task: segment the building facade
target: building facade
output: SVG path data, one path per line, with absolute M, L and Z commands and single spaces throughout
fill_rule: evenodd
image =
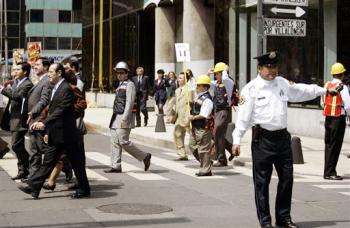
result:
M 182 64 L 176 62 L 174 43 L 190 43 L 191 62 L 185 64 L 192 69 L 195 75 L 203 74 L 217 62 L 224 61 L 230 65 L 230 74 L 234 77 L 241 88 L 257 75 L 257 62 L 253 59 L 257 54 L 257 37 L 258 33 L 257 18 L 257 0 L 97 0 L 83 0 L 84 72 L 89 77 L 92 87 L 109 91 L 113 90 L 114 80 L 111 69 L 117 61 L 124 60 L 128 62 L 133 72 L 136 66 L 140 65 L 145 67 L 146 73 L 154 79 L 156 70 L 162 68 L 167 72 L 172 71 L 179 73 L 183 68 Z M 263 14 L 265 18 L 271 18 L 263 23 L 266 33 L 270 32 L 270 36 L 263 35 L 263 51 L 277 50 L 280 55 L 279 72 L 285 77 L 296 82 L 323 84 L 330 79 L 330 66 L 337 61 L 344 63 L 346 68 L 350 70 L 350 50 L 349 45 L 350 35 L 347 31 L 350 24 L 350 1 L 344 0 L 303 0 L 298 2 L 302 5 L 292 5 L 264 4 Z M 309 102 L 297 104 L 290 104 L 290 131 L 306 135 L 323 137 L 323 117 L 320 109 L 319 98 Z M 278 13 L 278 8 L 286 8 L 292 13 L 302 9 L 303 15 Z M 288 2 L 292 4 L 298 1 L 269 1 L 273 2 Z M 271 31 L 280 35 L 274 37 Z

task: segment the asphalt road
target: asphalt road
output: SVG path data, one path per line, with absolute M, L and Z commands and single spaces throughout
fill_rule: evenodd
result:
M 108 135 L 88 134 L 85 139 L 88 174 L 92 188 L 92 195 L 90 199 L 73 200 L 66 196 L 71 192 L 65 190 L 67 186 L 64 181 L 64 176 L 60 177 L 58 185 L 54 192 L 41 191 L 40 200 L 33 200 L 27 195 L 17 190 L 18 183 L 11 181 L 9 176 L 16 172 L 16 160 L 10 155 L 0 162 L 0 227 L 141 227 L 211 227 L 259 227 L 255 209 L 253 186 L 250 167 L 240 167 L 214 168 L 214 177 L 198 178 L 194 175 L 198 167 L 198 162 L 192 159 L 188 161 L 173 161 L 176 157 L 175 151 L 153 145 L 148 145 L 136 143 L 142 150 L 152 153 L 152 163 L 149 172 L 145 173 L 143 164 L 123 152 L 123 174 L 107 174 L 102 171 L 109 167 L 110 142 Z M 302 227 L 350 227 L 350 177 L 341 182 L 329 182 L 317 180 L 310 177 L 296 177 L 294 188 L 292 211 L 292 219 Z M 277 179 L 273 177 L 270 187 L 271 213 L 274 217 L 274 201 L 277 185 Z

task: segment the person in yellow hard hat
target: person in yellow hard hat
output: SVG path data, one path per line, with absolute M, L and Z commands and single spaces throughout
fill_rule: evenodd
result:
M 228 70 L 228 66 L 224 62 L 219 62 L 214 66 L 213 72 L 215 76 L 216 81 L 212 84 L 213 94 L 214 92 L 213 100 L 215 116 L 214 134 L 214 138 L 216 154 L 216 158 L 217 162 L 213 164 L 214 167 L 218 167 L 227 166 L 228 161 L 225 152 L 226 148 L 230 153 L 229 161 L 231 161 L 234 156 L 231 150 L 232 145 L 225 137 L 228 125 L 231 121 L 232 117 L 231 108 L 232 104 L 231 100 L 235 83 L 233 79 L 229 77 L 227 70 Z
M 200 168 L 198 173 L 195 174 L 198 176 L 211 176 L 212 174 L 211 170 L 212 166 L 210 155 L 211 141 L 212 136 L 211 131 L 213 127 L 213 116 L 212 118 L 213 105 L 212 98 L 209 92 L 210 87 L 211 83 L 211 79 L 206 75 L 202 75 L 197 78 L 196 82 L 197 98 L 191 104 L 191 112 L 189 118 L 191 122 L 192 126 L 192 133 L 190 136 L 190 141 L 189 146 L 191 151 L 194 155 L 200 162 Z
M 348 87 L 342 83 L 345 79 L 345 74 L 346 70 L 344 66 L 340 63 L 334 63 L 331 68 L 331 74 L 333 78 L 331 81 L 326 82 L 324 88 L 329 89 L 336 88 L 343 85 L 343 88 L 340 93 L 336 96 L 332 96 L 328 94 L 323 96 L 323 99 L 321 99 L 321 103 L 324 107 L 325 123 L 325 156 L 324 175 L 324 179 L 331 180 L 342 180 L 342 177 L 337 175 L 336 168 L 342 146 L 346 125 L 346 115 L 350 113 L 350 97 Z

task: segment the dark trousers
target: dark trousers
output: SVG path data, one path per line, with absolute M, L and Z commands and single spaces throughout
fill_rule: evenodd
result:
M 339 157 L 341 150 L 345 131 L 346 125 L 346 117 L 343 115 L 339 117 L 326 117 L 325 122 L 325 160 L 324 173 L 324 177 L 329 176 L 333 176 L 337 175 L 336 168 Z
M 291 137 L 287 130 L 272 131 L 263 130 L 262 129 L 258 135 L 253 134 L 252 148 L 253 168 L 253 175 L 255 191 L 255 198 L 258 218 L 261 225 L 271 223 L 271 219 L 269 203 L 269 185 L 271 178 L 273 167 L 274 164 L 279 179 L 277 192 L 275 209 L 276 213 L 276 222 L 282 222 L 290 218 L 291 205 L 293 181 L 293 163 L 291 147 Z
M 148 120 L 148 113 L 146 105 L 147 101 L 148 100 L 144 100 L 140 98 L 137 98 L 136 101 L 136 121 L 137 125 L 141 125 L 141 111 L 144 116 L 144 122 L 146 123 Z
M 85 160 L 85 153 L 83 143 L 84 142 L 80 139 L 78 143 L 64 144 L 56 145 L 52 145 L 48 146 L 44 152 L 44 156 L 43 163 L 40 167 L 29 179 L 30 186 L 36 191 L 40 191 L 45 181 L 50 175 L 53 169 L 57 163 L 63 151 L 66 153 L 68 158 L 71 163 L 76 177 L 78 182 L 79 187 L 78 191 L 86 193 L 90 193 L 90 188 L 86 173 L 85 166 L 86 161 Z
M 12 149 L 15 153 L 17 157 L 18 163 L 17 161 L 18 171 L 20 173 L 27 173 L 28 175 L 29 159 L 29 155 L 25 148 L 25 136 L 27 131 L 17 131 L 15 132 L 11 132 L 12 136 L 11 140 L 12 148 Z
M 231 118 L 230 117 L 231 113 L 229 109 L 224 109 L 226 110 L 222 110 L 215 113 L 214 137 L 215 147 L 217 155 L 217 159 L 220 163 L 227 164 L 227 160 L 225 152 L 225 149 L 227 149 L 230 153 L 232 148 L 232 144 L 228 142 L 226 138 L 225 139 L 227 128 Z
M 34 174 L 40 167 L 40 166 L 42 163 L 42 157 L 43 151 L 45 151 L 47 146 L 48 145 L 44 143 L 43 138 L 44 135 L 43 132 L 39 132 L 35 131 L 36 132 L 30 132 L 29 134 L 30 142 L 29 161 L 29 174 L 30 176 Z

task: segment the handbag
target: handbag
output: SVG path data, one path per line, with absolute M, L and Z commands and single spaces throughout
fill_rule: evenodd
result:
M 76 122 L 77 132 L 79 135 L 83 135 L 87 134 L 87 129 L 83 120 L 83 117 L 80 117 L 76 119 Z

